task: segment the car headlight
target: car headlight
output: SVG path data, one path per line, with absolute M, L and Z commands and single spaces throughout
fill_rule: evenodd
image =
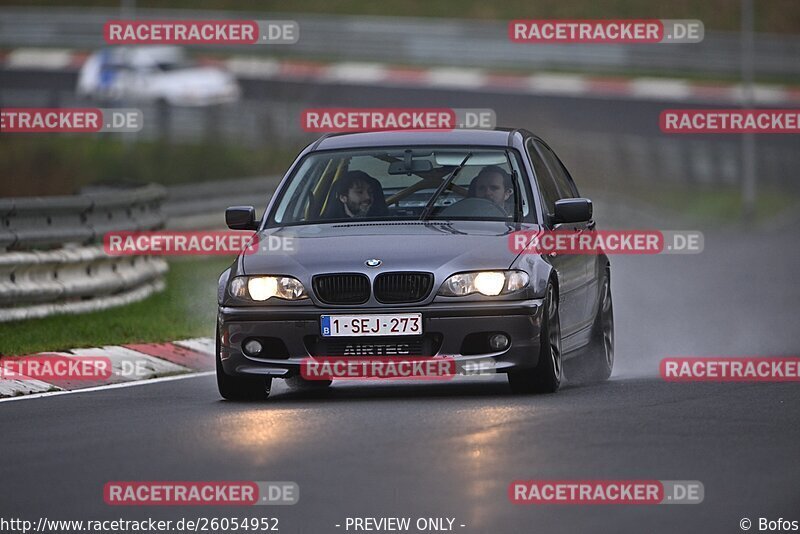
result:
M 304 287 L 300 281 L 293 277 L 279 276 L 244 276 L 235 278 L 231 281 L 229 290 L 231 295 L 235 297 L 249 299 L 256 301 L 265 301 L 270 298 L 274 297 L 286 300 L 298 300 L 308 298 L 307 294 Z
M 438 293 L 442 296 L 464 296 L 477 293 L 487 296 L 495 296 L 511 293 L 527 286 L 529 279 L 528 275 L 523 271 L 509 270 L 507 271 L 484 271 L 454 274 L 444 281 Z

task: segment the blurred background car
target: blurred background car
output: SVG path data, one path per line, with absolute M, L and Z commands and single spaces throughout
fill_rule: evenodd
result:
M 101 50 L 90 55 L 81 68 L 78 79 L 77 92 L 80 96 L 102 101 L 162 101 L 171 105 L 184 106 L 205 106 L 237 102 L 241 97 L 241 90 L 234 76 L 221 68 L 200 65 L 190 60 L 182 48 L 169 46 L 125 47 Z

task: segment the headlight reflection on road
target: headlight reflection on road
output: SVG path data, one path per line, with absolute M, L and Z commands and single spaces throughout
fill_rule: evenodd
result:
M 465 493 L 462 497 L 464 501 L 471 503 L 468 522 L 471 527 L 480 530 L 481 528 L 490 529 L 497 518 L 497 503 L 505 494 L 505 486 L 499 472 L 504 472 L 503 463 L 505 459 L 502 453 L 508 443 L 512 441 L 515 427 L 513 422 L 521 418 L 519 407 L 498 406 L 464 410 L 453 416 L 454 421 L 462 420 L 464 432 L 454 432 L 454 444 L 447 458 L 457 465 L 451 466 L 464 478 L 460 486 Z
M 293 409 L 275 409 L 253 405 L 252 409 L 220 417 L 217 421 L 220 440 L 228 448 L 245 455 L 257 466 L 264 466 L 280 462 L 284 456 L 292 455 L 296 445 L 313 438 L 313 429 L 324 425 L 309 410 Z

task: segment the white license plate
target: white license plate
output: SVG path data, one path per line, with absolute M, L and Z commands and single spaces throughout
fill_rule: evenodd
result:
M 321 333 L 323 337 L 385 336 L 406 335 L 422 335 L 422 313 L 408 313 L 403 314 L 357 315 L 321 315 Z

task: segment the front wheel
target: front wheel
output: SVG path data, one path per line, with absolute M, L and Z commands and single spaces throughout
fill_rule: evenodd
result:
M 508 372 L 508 379 L 512 392 L 519 394 L 544 393 L 553 393 L 559 389 L 562 377 L 561 331 L 558 304 L 558 296 L 553 283 L 548 283 L 544 304 L 544 313 L 540 335 L 539 361 L 535 369 L 514 371 Z
M 235 376 L 227 375 L 224 370 L 221 363 L 221 342 L 219 328 L 217 326 L 216 339 L 216 372 L 217 384 L 220 395 L 227 400 L 266 400 L 271 392 L 272 377 L 246 376 Z

